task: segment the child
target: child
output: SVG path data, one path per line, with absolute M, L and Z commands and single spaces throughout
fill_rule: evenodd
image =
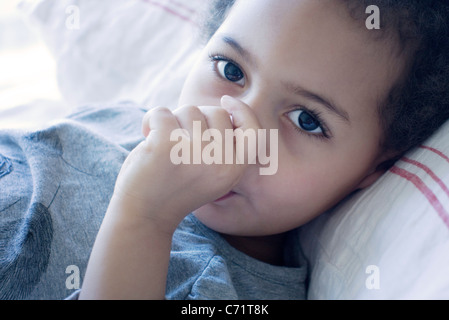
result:
M 345 197 L 372 184 L 405 152 L 423 141 L 449 118 L 448 6 L 442 1 L 372 1 L 368 4 L 358 0 L 237 0 L 216 2 L 218 29 L 210 31 L 211 37 L 186 81 L 179 103 L 182 107 L 172 112 L 165 108 L 156 108 L 145 115 L 143 122 L 143 132 L 146 138 L 127 158 L 118 177 L 114 193 L 92 252 L 80 295 L 80 299 L 185 299 L 305 299 L 305 277 L 306 265 L 290 232 L 331 208 Z M 277 151 L 278 167 L 274 175 L 260 175 L 261 161 L 251 165 L 248 155 L 241 163 L 211 164 L 174 164 L 170 156 L 179 141 L 170 139 L 173 132 L 182 128 L 190 148 L 202 143 L 201 152 L 207 145 L 202 141 L 195 140 L 195 123 L 201 124 L 201 134 L 215 128 L 224 137 L 226 130 L 276 130 L 277 140 L 270 136 L 268 153 Z M 370 30 L 365 26 L 366 8 L 371 3 L 379 6 L 382 19 L 379 30 Z

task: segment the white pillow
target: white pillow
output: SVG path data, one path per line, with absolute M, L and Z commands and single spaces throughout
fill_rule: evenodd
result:
M 139 104 L 151 106 L 162 105 L 169 107 L 175 107 L 185 78 L 194 60 L 199 47 L 197 41 L 199 14 L 207 3 L 207 0 L 192 0 L 186 1 L 172 0 L 52 0 L 26 0 L 21 2 L 21 7 L 33 27 L 37 28 L 54 56 L 57 64 L 59 88 L 64 99 L 70 106 L 77 106 L 88 103 L 107 103 L 122 100 L 132 100 Z
M 411 152 L 401 160 L 372 187 L 357 194 L 332 211 L 318 218 L 302 228 L 301 237 L 305 252 L 311 263 L 309 299 L 449 299 L 449 138 L 449 122 L 422 146 Z

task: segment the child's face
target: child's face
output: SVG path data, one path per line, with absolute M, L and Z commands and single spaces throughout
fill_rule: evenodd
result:
M 299 226 L 329 209 L 353 191 L 368 186 L 383 173 L 375 169 L 385 158 L 379 147 L 382 132 L 379 126 L 378 103 L 386 97 L 394 81 L 398 79 L 403 68 L 403 61 L 393 55 L 394 47 L 388 40 L 381 40 L 371 36 L 363 21 L 356 21 L 350 17 L 345 6 L 340 1 L 292 0 L 245 0 L 236 2 L 227 19 L 205 48 L 187 80 L 180 101 L 180 105 L 219 105 L 222 95 L 229 95 L 241 100 L 250 106 L 264 129 L 278 129 L 278 166 L 277 174 L 270 176 L 259 175 L 258 165 L 250 166 L 230 197 L 204 206 L 195 212 L 196 216 L 209 227 L 221 233 L 244 236 L 259 236 L 281 233 Z

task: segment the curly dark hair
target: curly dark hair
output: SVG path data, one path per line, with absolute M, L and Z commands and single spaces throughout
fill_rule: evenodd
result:
M 385 101 L 379 101 L 379 117 L 384 136 L 380 143 L 383 150 L 395 154 L 392 160 L 383 165 L 390 166 L 407 151 L 420 145 L 449 119 L 449 0 L 335 0 L 342 1 L 347 5 L 350 15 L 355 19 L 364 23 L 367 18 L 366 9 L 369 5 L 375 5 L 379 7 L 381 14 L 381 28 L 372 33 L 378 36 L 393 35 L 397 41 L 402 54 L 406 55 L 409 62 L 409 66 L 398 83 L 394 84 Z M 229 10 L 236 0 L 210 0 L 211 4 L 208 13 L 203 25 L 203 37 L 206 41 L 213 35 L 225 19 Z

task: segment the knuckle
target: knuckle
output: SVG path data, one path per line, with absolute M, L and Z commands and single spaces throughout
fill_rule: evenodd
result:
M 192 117 L 196 117 L 202 114 L 201 110 L 196 106 L 186 106 L 182 108 L 181 107 L 180 111 L 188 116 Z
M 169 109 L 166 107 L 156 107 L 151 110 L 148 113 L 143 120 L 152 122 L 153 121 L 159 121 L 155 119 L 164 119 L 168 117 L 173 116 L 173 114 L 170 109 Z
M 216 107 L 215 110 L 214 110 L 217 115 L 217 116 L 225 118 L 229 118 L 230 116 L 230 114 L 224 109 L 220 107 Z
M 167 107 L 159 106 L 157 107 L 156 107 L 150 111 L 151 113 L 158 114 L 171 114 L 170 108 L 169 110 Z

